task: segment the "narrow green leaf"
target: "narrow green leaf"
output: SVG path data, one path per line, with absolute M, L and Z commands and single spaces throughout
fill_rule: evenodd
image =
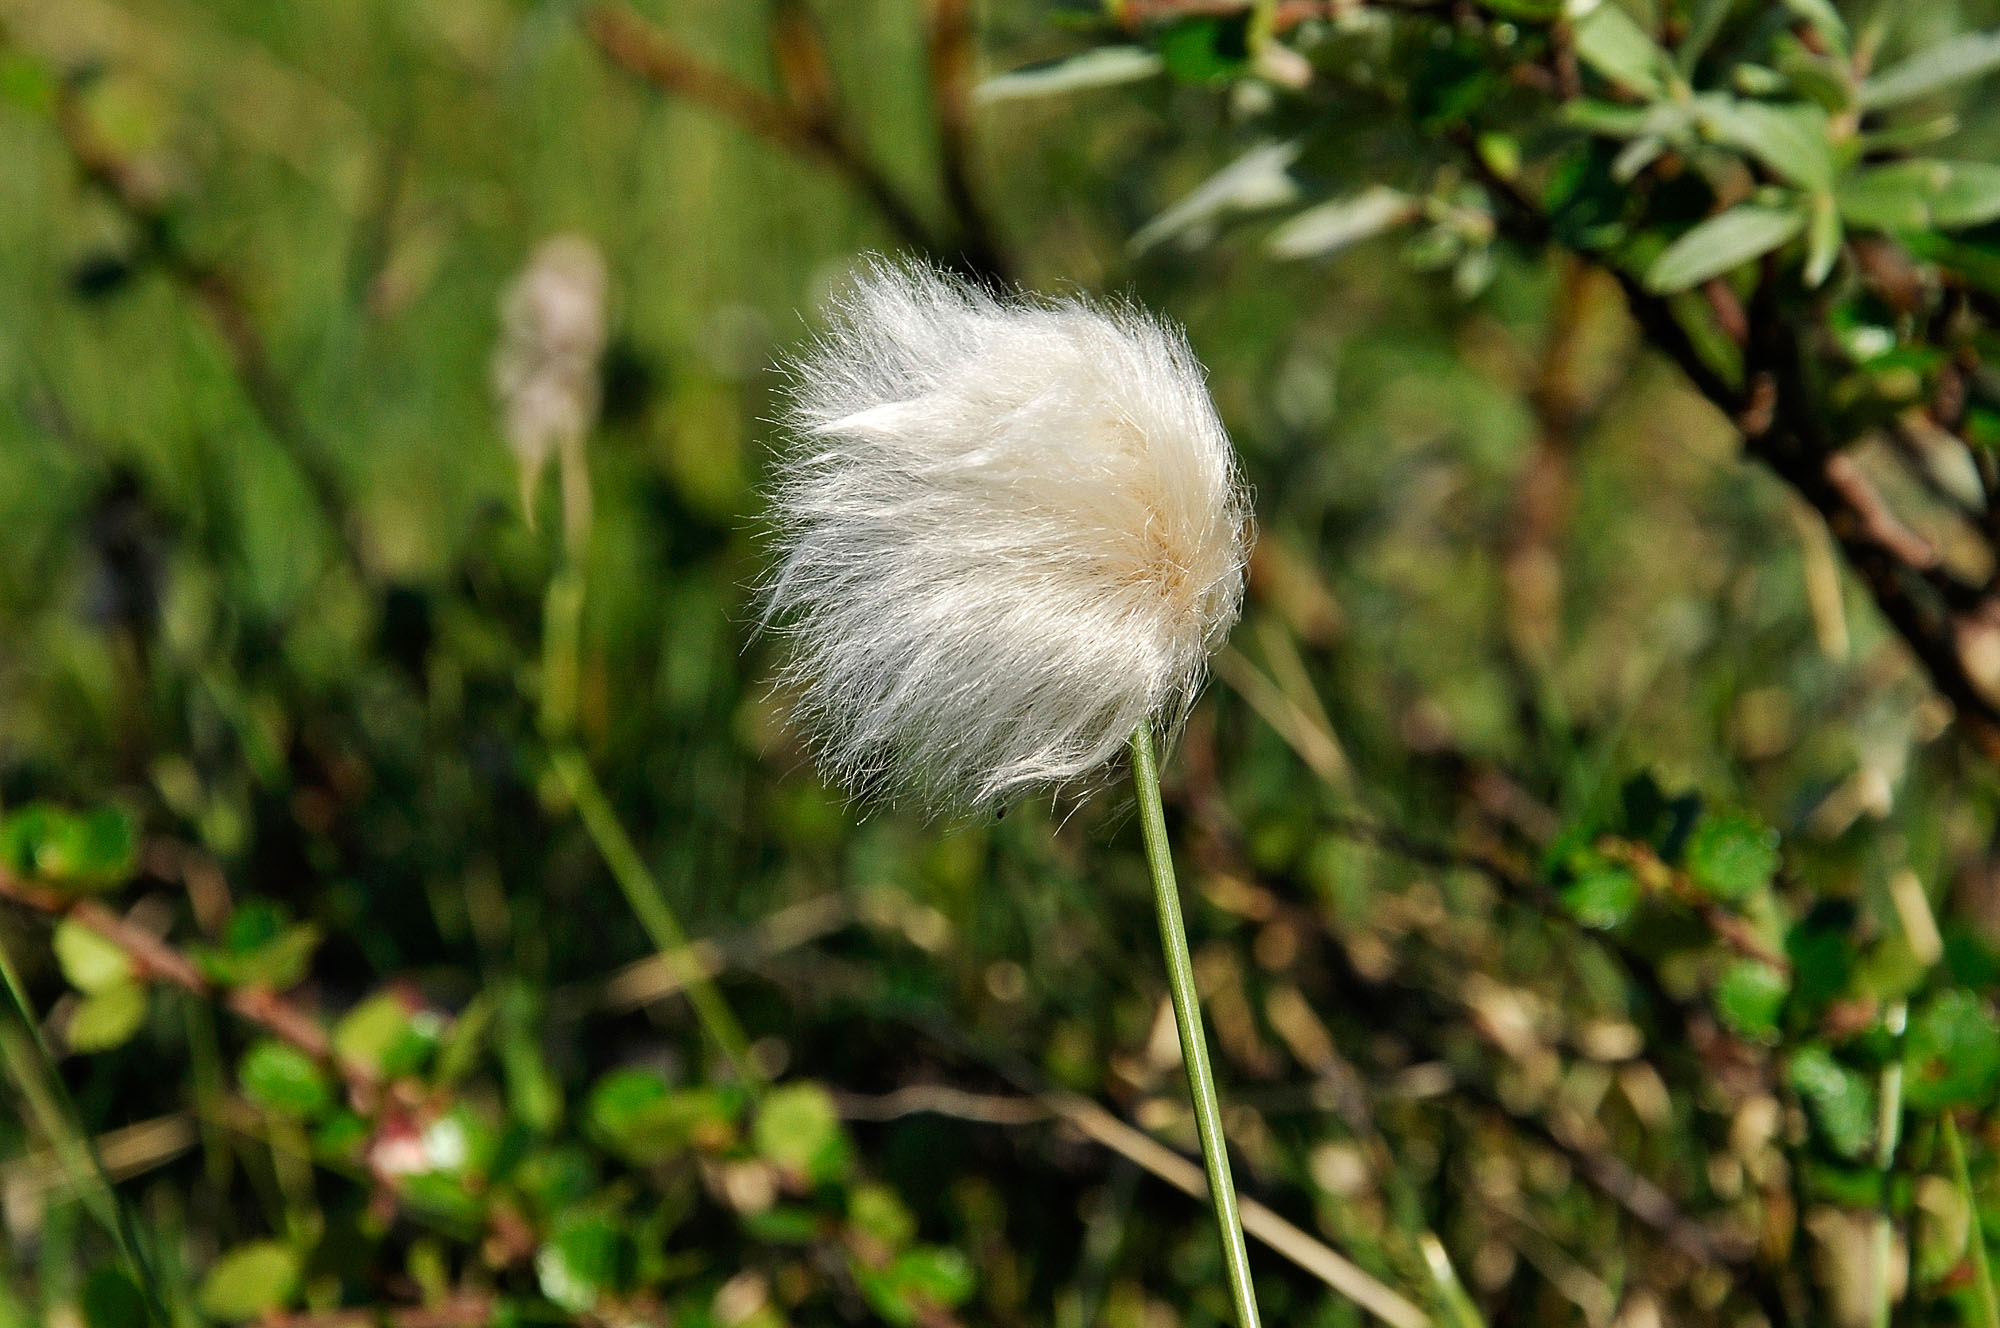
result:
M 1159 75 L 1166 66 L 1158 54 L 1135 46 L 1107 46 L 1064 59 L 1030 66 L 1001 74 L 980 83 L 972 94 L 977 102 L 992 103 L 1042 97 L 1142 80 Z
M 1599 3 L 1573 23 L 1574 48 L 1578 57 L 1602 76 L 1648 98 L 1663 97 L 1672 65 L 1665 51 L 1628 15 L 1614 3 Z
M 1270 252 L 1279 258 L 1324 258 L 1415 219 L 1421 212 L 1415 200 L 1396 190 L 1376 184 L 1353 196 L 1323 203 L 1291 217 L 1273 232 L 1267 241 Z
M 1857 172 L 1841 184 L 1838 198 L 1842 215 L 1850 224 L 1869 229 L 1900 231 L 1965 228 L 2000 219 L 2000 164 L 1922 159 L 1891 163 Z
M 1808 288 L 1817 288 L 1826 280 L 1839 256 L 1843 235 L 1840 213 L 1831 195 L 1822 193 L 1814 196 L 1807 237 L 1808 243 L 1804 277 Z
M 1784 0 L 1785 7 L 1807 23 L 1840 53 L 1845 54 L 1849 45 L 1849 32 L 1846 24 L 1829 0 Z
M 1800 209 L 1743 204 L 1706 220 L 1680 237 L 1657 257 L 1644 277 L 1647 288 L 1658 295 L 1688 289 L 1780 247 L 1804 230 L 1807 215 Z
M 151 1320 L 144 1295 L 135 1282 L 123 1270 L 113 1267 L 102 1267 L 93 1271 L 86 1280 L 79 1297 L 79 1305 L 86 1328 L 151 1328 Z
M 1298 142 L 1260 144 L 1235 159 L 1177 202 L 1161 212 L 1134 234 L 1128 245 L 1134 253 L 1142 253 L 1164 240 L 1171 239 L 1226 215 L 1289 205 L 1298 195 L 1298 187 L 1287 172 L 1301 151 Z
M 2000 68 L 2000 30 L 1962 34 L 1910 57 L 1864 83 L 1859 97 L 1864 109 L 1877 109 L 1913 100 Z
M 1704 127 L 1714 139 L 1748 154 L 1782 178 L 1815 192 L 1832 188 L 1835 167 L 1831 139 L 1831 119 L 1822 107 L 1805 103 L 1778 105 L 1718 96 L 1703 98 L 1700 113 Z

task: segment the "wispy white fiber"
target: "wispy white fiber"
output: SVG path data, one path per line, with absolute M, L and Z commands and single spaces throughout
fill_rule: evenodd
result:
M 562 233 L 543 242 L 501 300 L 502 335 L 493 355 L 491 373 L 507 439 L 519 463 L 524 508 L 532 522 L 534 493 L 549 460 L 560 453 L 567 464 L 575 461 L 597 415 L 599 368 L 607 337 L 606 266 L 597 246 L 584 236 Z
M 1157 318 L 1130 306 L 1100 307 L 1078 299 L 1003 298 L 921 265 L 877 264 L 834 310 L 829 331 L 801 361 L 786 423 L 793 436 L 771 492 L 780 558 L 763 590 L 765 621 L 790 638 L 785 680 L 800 696 L 795 714 L 831 779 L 859 793 L 911 798 L 933 810 L 975 809 L 1087 777 L 1115 758 L 1142 719 L 1177 730 L 1240 607 L 1250 535 L 1249 502 L 1233 452 L 1184 337 Z

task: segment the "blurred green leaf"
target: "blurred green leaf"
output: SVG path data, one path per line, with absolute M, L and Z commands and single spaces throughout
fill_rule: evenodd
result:
M 1816 193 L 1832 188 L 1835 171 L 1830 117 L 1821 107 L 1805 104 L 1776 105 L 1712 95 L 1701 100 L 1701 123 L 1712 137 L 1755 158 L 1783 179 Z
M 548 1238 L 536 1253 L 535 1266 L 540 1291 L 552 1302 L 568 1312 L 580 1314 L 590 1311 L 606 1293 L 617 1290 L 629 1266 L 631 1248 L 620 1225 L 610 1217 L 595 1212 L 573 1211 L 558 1215 Z
M 1784 0 L 1785 7 L 1805 21 L 1837 52 L 1845 53 L 1848 47 L 1849 35 L 1847 25 L 1829 0 Z
M 1960 229 L 2000 219 L 2000 164 L 1920 159 L 1886 164 L 1857 172 L 1841 182 L 1838 196 L 1841 212 L 1851 224 L 1881 230 Z
M 605 1076 L 592 1091 L 586 1110 L 595 1131 L 618 1156 L 635 1165 L 654 1165 L 698 1146 L 712 1151 L 728 1145 L 735 1133 L 733 1116 L 719 1094 L 710 1089 L 674 1090 L 655 1072 L 629 1068 Z
M 413 1073 L 423 1065 L 435 1047 L 435 1039 L 420 1030 L 397 992 L 385 991 L 372 996 L 347 1013 L 333 1028 L 333 1045 L 339 1057 L 390 1079 Z
M 1205 84 L 1222 84 L 1242 74 L 1249 60 L 1248 34 L 1249 16 L 1247 12 L 1239 14 L 1195 17 L 1173 22 L 1155 37 L 1155 46 L 1167 72 L 1180 81 Z
M 951 1308 L 969 1299 L 976 1285 L 970 1265 L 959 1251 L 938 1247 L 918 1247 L 897 1256 L 885 1270 L 859 1265 L 855 1268 L 855 1281 L 878 1314 L 899 1328 L 921 1321 L 927 1307 Z
M 283 992 L 303 980 L 320 940 L 319 929 L 311 924 L 291 925 L 285 909 L 270 900 L 248 900 L 232 912 L 216 945 L 194 947 L 190 954 L 208 979 L 222 986 L 260 986 Z
M 1665 294 L 1684 290 L 1727 272 L 1790 241 L 1805 228 L 1807 217 L 1802 209 L 1743 204 L 1705 220 L 1673 242 L 1649 267 L 1644 282 L 1653 293 Z
M 1641 892 L 1637 878 L 1624 867 L 1605 861 L 1593 852 L 1580 855 L 1572 878 L 1562 887 L 1561 896 L 1565 907 L 1583 926 L 1607 930 L 1623 925 L 1640 902 Z
M 59 89 L 59 81 L 43 60 L 27 52 L 14 49 L 0 49 L 0 98 L 32 114 L 47 115 L 55 110 Z
M 1808 288 L 1816 288 L 1822 285 L 1831 273 L 1840 253 L 1844 234 L 1839 211 L 1831 195 L 1815 195 L 1811 203 L 1811 217 L 1808 229 L 1807 257 L 1803 274 Z
M 1919 52 L 1864 82 L 1859 99 L 1865 109 L 1877 109 L 1913 100 L 2000 68 L 2000 31 L 1964 33 Z
M 325 1070 L 309 1056 L 288 1044 L 267 1038 L 254 1043 L 241 1059 L 238 1074 L 245 1093 L 252 1102 L 273 1113 L 300 1119 L 316 1118 L 334 1103 L 334 1088 Z
M 136 829 L 123 811 L 113 806 L 78 815 L 46 803 L 36 803 L 5 817 L 0 823 L 0 862 L 18 873 L 70 893 L 94 893 L 126 882 L 134 871 L 138 849 Z
M 226 1253 L 213 1264 L 201 1283 L 197 1297 L 204 1313 L 227 1323 L 252 1322 L 286 1306 L 299 1286 L 300 1262 L 293 1250 L 278 1242 L 266 1240 L 242 1245 Z
M 1712 896 L 1727 903 L 1740 903 L 1769 886 L 1779 866 L 1778 834 L 1747 813 L 1710 813 L 1695 826 L 1686 846 L 1684 860 L 1690 878 Z
M 52 937 L 53 952 L 65 977 L 79 991 L 90 993 L 132 978 L 134 970 L 130 957 L 124 949 L 109 939 L 68 917 L 57 924 Z
M 759 1155 L 784 1170 L 818 1183 L 831 1179 L 845 1167 L 847 1150 L 846 1137 L 832 1100 L 820 1085 L 802 1082 L 785 1085 L 771 1091 L 760 1105 L 753 1129 L 753 1143 Z
M 1743 959 L 1731 964 L 1718 982 L 1715 993 L 1715 1006 L 1725 1025 L 1742 1037 L 1769 1043 L 1776 1043 L 1780 1019 L 1789 990 L 1789 980 L 1779 969 L 1762 961 Z
M 1024 67 L 986 79 L 975 88 L 974 98 L 983 104 L 1057 95 L 1086 89 L 1118 85 L 1156 76 L 1165 70 L 1166 64 L 1157 53 L 1135 46 L 1105 46 L 1059 60 Z
M 1283 259 L 1330 257 L 1353 245 L 1416 219 L 1421 214 L 1417 202 L 1396 190 L 1373 185 L 1356 196 L 1320 203 L 1291 217 L 1273 231 L 1267 242 L 1270 252 Z
M 1876 1122 L 1874 1088 L 1860 1073 L 1840 1063 L 1824 1045 L 1812 1044 L 1794 1051 L 1788 1067 L 1788 1079 L 1792 1087 L 1807 1104 L 1810 1116 L 1819 1134 L 1833 1152 L 1848 1159 L 1858 1159 L 1871 1149 Z
M 1970 992 L 1952 988 L 1930 999 L 1911 1017 L 1904 1043 L 1905 1099 L 1913 1109 L 1934 1111 L 1966 1106 L 1990 1107 L 2000 1083 L 2000 1028 L 1984 1000 Z
M 1600 2 L 1574 24 L 1573 35 L 1575 54 L 1599 74 L 1647 98 L 1663 97 L 1674 67 L 1669 57 L 1647 33 L 1616 3 Z
M 848 1200 L 849 1222 L 889 1251 L 899 1250 L 915 1237 L 917 1221 L 893 1190 L 878 1184 L 864 1184 L 855 1188 Z
M 85 1328 L 152 1328 L 152 1320 L 143 1293 L 130 1276 L 121 1269 L 107 1266 L 92 1271 L 85 1281 L 78 1298 Z
M 104 1052 L 123 1045 L 139 1031 L 148 1013 L 148 989 L 138 981 L 124 980 L 100 987 L 82 998 L 73 1011 L 65 1030 L 66 1041 L 72 1050 L 81 1053 Z

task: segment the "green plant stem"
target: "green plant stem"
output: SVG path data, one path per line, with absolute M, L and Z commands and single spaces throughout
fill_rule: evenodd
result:
M 1900 1048 L 1907 1021 L 1907 1004 L 1898 1001 L 1885 1012 L 1885 1025 L 1894 1040 L 1895 1053 L 1880 1073 L 1875 1163 L 1883 1179 L 1882 1201 L 1873 1230 L 1873 1256 L 1875 1291 L 1871 1328 L 1889 1328 L 1891 1321 L 1891 1265 L 1894 1253 L 1894 1233 L 1890 1204 L 1889 1184 L 1901 1135 L 1903 1071 Z
M 749 1051 L 748 1039 L 734 1014 L 689 947 L 689 939 L 654 876 L 624 830 L 587 760 L 576 747 L 563 745 L 551 752 L 550 764 L 568 792 L 596 846 L 655 947 L 683 987 L 704 1030 L 753 1092 L 763 1084 Z
M 1980 1215 L 1974 1195 L 1967 1156 L 1953 1113 L 1947 1110 L 1941 1117 L 1943 1139 L 1961 1197 L 1967 1207 L 1969 1218 L 1968 1242 L 1975 1275 L 1974 1284 L 1980 1308 L 1979 1328 L 2000 1328 L 2000 1299 L 1996 1299 L 1996 1293 Z
M 109 1232 L 155 1323 L 169 1324 L 153 1270 L 143 1255 L 130 1215 L 118 1194 L 55 1068 L 54 1058 L 5 944 L 0 944 L 0 972 L 18 1023 L 0 1024 L 0 1053 L 29 1110 L 59 1160 L 75 1192 Z
M 1206 1175 L 1239 1328 L 1258 1328 L 1259 1318 L 1227 1153 L 1217 1092 L 1207 1050 L 1193 968 L 1165 824 L 1152 724 L 1148 720 L 1138 727 L 1130 741 L 1142 834 L 1152 881 L 1173 1008 L 1194 1108 Z

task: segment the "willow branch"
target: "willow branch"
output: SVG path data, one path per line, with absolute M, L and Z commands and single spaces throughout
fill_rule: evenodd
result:
M 869 200 L 901 242 L 927 253 L 942 254 L 949 248 L 825 106 L 791 106 L 725 71 L 696 58 L 619 2 L 593 3 L 584 13 L 585 32 L 610 61 L 658 91 L 702 107 L 776 147 L 819 161 L 845 178 Z

